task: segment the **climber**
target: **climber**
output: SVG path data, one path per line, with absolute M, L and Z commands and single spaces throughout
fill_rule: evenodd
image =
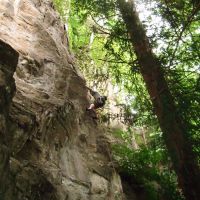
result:
M 93 89 L 88 88 L 90 92 L 90 93 L 94 98 L 94 102 L 91 104 L 90 104 L 89 108 L 85 109 L 88 111 L 91 110 L 95 111 L 96 109 L 101 108 L 105 105 L 107 98 L 107 96 L 101 96 L 98 92 L 91 90 Z

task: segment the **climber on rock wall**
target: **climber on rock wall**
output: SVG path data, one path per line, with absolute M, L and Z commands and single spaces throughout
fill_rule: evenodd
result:
M 96 115 L 96 111 L 95 110 L 99 108 L 101 108 L 105 105 L 107 98 L 107 96 L 101 96 L 98 92 L 94 91 L 91 89 L 87 87 L 89 89 L 90 93 L 94 98 L 94 102 L 90 104 L 91 105 L 87 108 L 85 109 L 88 111 L 94 111 Z

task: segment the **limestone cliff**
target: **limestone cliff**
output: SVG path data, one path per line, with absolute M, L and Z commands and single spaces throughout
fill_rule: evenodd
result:
M 85 111 L 86 106 L 89 104 L 84 79 L 73 64 L 73 59 L 69 52 L 67 41 L 63 26 L 57 14 L 53 8 L 51 0 L 0 0 L 0 178 L 0 200 L 108 200 L 123 199 L 122 195 L 120 179 L 118 175 L 112 167 L 109 154 L 109 146 L 105 138 L 101 129 Z

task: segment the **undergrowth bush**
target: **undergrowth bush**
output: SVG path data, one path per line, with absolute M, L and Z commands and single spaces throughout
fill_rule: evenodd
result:
M 130 148 L 126 145 L 113 145 L 112 150 L 113 148 L 113 154 L 114 160 L 118 163 L 118 167 L 119 173 L 126 174 L 131 178 L 132 178 L 144 188 L 145 192 L 148 197 L 148 200 L 158 200 L 162 199 L 169 200 L 183 200 L 183 197 L 178 189 L 176 176 L 173 170 L 169 170 L 169 160 L 166 151 L 163 149 L 150 149 L 145 146 L 141 146 L 139 150 L 134 150 Z

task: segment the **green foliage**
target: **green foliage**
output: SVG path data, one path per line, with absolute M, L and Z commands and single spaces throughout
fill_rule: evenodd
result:
M 138 135 L 139 134 L 132 131 L 133 130 L 124 131 L 117 129 L 113 131 L 114 136 L 118 138 L 123 139 L 124 143 L 122 144 L 116 144 L 112 145 L 113 159 L 117 164 L 117 168 L 122 177 L 125 176 L 131 181 L 132 179 L 136 187 L 140 187 L 144 189 L 145 195 L 146 198 L 152 200 L 166 199 L 167 200 L 179 200 L 183 199 L 183 198 L 180 192 L 177 188 L 177 180 L 176 176 L 174 172 L 171 168 L 171 162 L 162 140 L 162 133 L 155 129 L 150 128 L 147 135 L 149 135 L 147 142 L 148 142 L 145 146 L 143 140 L 142 142 L 135 136 L 136 141 L 139 145 L 139 148 L 137 150 L 132 147 L 133 134 Z
M 130 95 L 135 96 L 134 101 L 128 103 L 137 111 L 138 115 L 136 125 L 148 124 L 152 126 L 156 125 L 155 121 L 155 117 L 149 97 L 139 71 L 138 63 L 129 41 L 129 37 L 116 5 L 116 0 L 103 1 L 99 2 L 95 1 L 76 0 L 66 1 L 55 0 L 55 3 L 62 16 L 68 12 L 70 6 L 69 20 L 69 31 L 71 47 L 77 55 L 79 64 L 82 70 L 90 82 L 96 82 L 92 85 L 99 86 L 109 78 L 123 90 Z M 199 75 L 198 67 L 200 59 L 199 47 L 199 22 L 198 5 L 188 0 L 186 1 L 179 0 L 173 1 L 152 0 L 154 6 L 149 7 L 148 2 L 145 7 L 152 10 L 152 15 L 161 17 L 163 21 L 160 26 L 150 23 L 151 17 L 147 18 L 145 24 L 147 29 L 151 29 L 151 33 L 150 37 L 153 46 L 158 47 L 159 42 L 162 41 L 162 45 L 158 53 L 167 77 L 170 88 L 177 103 L 182 116 L 184 115 L 186 128 L 190 133 L 188 137 L 193 137 L 199 131 L 199 114 L 200 110 L 198 104 L 199 89 L 197 82 Z M 92 34 L 94 34 L 94 41 L 90 41 Z
M 119 165 L 119 173 L 128 175 L 130 179 L 132 178 L 145 189 L 146 194 L 148 199 L 153 200 L 158 200 L 162 198 L 170 200 L 179 200 L 183 199 L 180 193 L 177 189 L 177 183 L 176 176 L 173 171 L 169 171 L 167 166 L 169 162 L 166 151 L 163 149 L 155 149 L 157 150 L 150 149 L 144 146 L 140 148 L 140 149 L 136 151 L 132 149 L 127 147 L 127 145 L 114 145 L 113 148 L 114 155 L 114 159 L 116 160 Z
M 128 35 L 124 24 L 116 9 L 116 1 L 102 1 L 98 4 L 94 1 L 80 1 L 72 0 L 72 5 L 71 14 L 69 19 L 70 29 L 70 37 L 73 42 L 72 47 L 78 58 L 78 63 L 85 75 L 89 83 L 93 82 L 91 86 L 95 86 L 101 91 L 105 92 L 106 82 L 108 79 L 119 86 L 118 87 L 122 90 L 125 95 L 134 96 L 135 100 L 129 100 L 128 103 L 132 110 L 136 110 L 138 114 L 135 123 L 136 125 L 151 124 L 156 124 L 156 122 L 151 103 L 142 78 L 139 72 L 139 66 L 135 55 L 132 49 L 132 45 L 130 44 Z M 91 44 L 89 40 L 94 33 L 94 39 Z M 81 30 L 86 30 L 85 32 Z
M 76 55 L 78 64 L 85 76 L 90 86 L 98 88 L 98 90 L 105 93 L 108 80 L 117 85 L 123 91 L 123 95 L 135 96 L 135 100 L 129 100 L 128 104 L 132 109 L 137 110 L 138 114 L 135 123 L 138 125 L 149 123 L 155 124 L 155 118 L 152 114 L 152 107 L 142 78 L 139 72 L 139 67 L 127 34 L 125 26 L 121 18 L 116 10 L 116 1 L 108 0 L 110 1 L 102 1 L 96 5 L 96 1 L 83 1 L 71 0 L 69 16 L 68 15 L 70 46 Z M 57 6 L 61 10 L 65 7 L 65 3 L 58 1 Z M 63 15 L 63 10 L 60 14 Z M 93 40 L 91 41 L 92 36 Z
M 170 25 L 162 28 L 159 36 L 167 44 L 160 54 L 160 58 L 165 66 L 165 73 L 168 80 L 168 84 L 176 102 L 178 110 L 178 112 L 184 120 L 184 127 L 187 133 L 188 142 L 192 142 L 193 144 L 194 150 L 199 158 L 200 160 L 200 150 L 199 146 L 200 138 L 200 107 L 198 102 L 200 102 L 200 90 L 198 82 L 200 75 L 199 67 L 200 59 L 200 41 L 199 32 L 200 20 L 199 5 L 194 1 L 191 5 L 191 1 L 187 0 L 187 1 L 178 0 L 176 1 L 155 1 L 158 2 L 157 7 L 153 9 L 155 12 L 160 14 L 164 20 L 166 20 Z
M 130 147 L 131 136 L 130 131 L 124 132 L 119 130 L 114 133 L 126 141 L 125 146 L 114 146 L 115 159 L 119 164 L 120 170 L 136 178 L 149 192 L 150 199 L 154 199 L 159 198 L 155 195 L 159 192 L 168 199 L 181 199 L 180 195 L 177 190 L 176 176 L 170 169 L 170 163 L 161 138 L 162 137 L 158 125 L 151 102 L 139 70 L 139 65 L 133 50 L 124 24 L 117 8 L 115 0 L 100 1 L 94 0 L 71 0 L 70 5 L 68 1 L 54 0 L 56 7 L 63 17 L 68 17 L 70 42 L 70 47 L 76 55 L 78 64 L 81 68 L 91 86 L 106 90 L 107 79 L 111 80 L 113 84 L 117 84 L 119 88 L 123 91 L 123 95 L 135 96 L 126 103 L 129 108 L 138 111 L 135 119 L 134 126 L 148 127 L 148 147 L 144 147 L 134 152 Z M 186 0 L 164 1 L 166 0 L 151 0 L 153 6 L 149 6 L 148 1 L 144 1 L 146 8 L 151 10 L 151 15 L 147 17 L 144 21 L 147 30 L 152 30 L 148 34 L 152 46 L 160 59 L 171 92 L 176 102 L 179 113 L 184 120 L 184 126 L 187 133 L 188 142 L 193 142 L 195 152 L 200 156 L 200 108 L 199 104 L 200 100 L 200 78 L 199 74 L 200 52 L 200 44 L 199 29 L 200 21 L 199 8 L 196 1 Z M 162 23 L 152 23 L 152 19 L 153 15 L 161 18 Z M 155 182 L 159 185 L 159 189 L 154 187 Z
M 53 2 L 56 8 L 60 15 L 63 19 L 65 21 L 67 16 L 68 16 L 70 5 L 70 0 L 53 0 Z

